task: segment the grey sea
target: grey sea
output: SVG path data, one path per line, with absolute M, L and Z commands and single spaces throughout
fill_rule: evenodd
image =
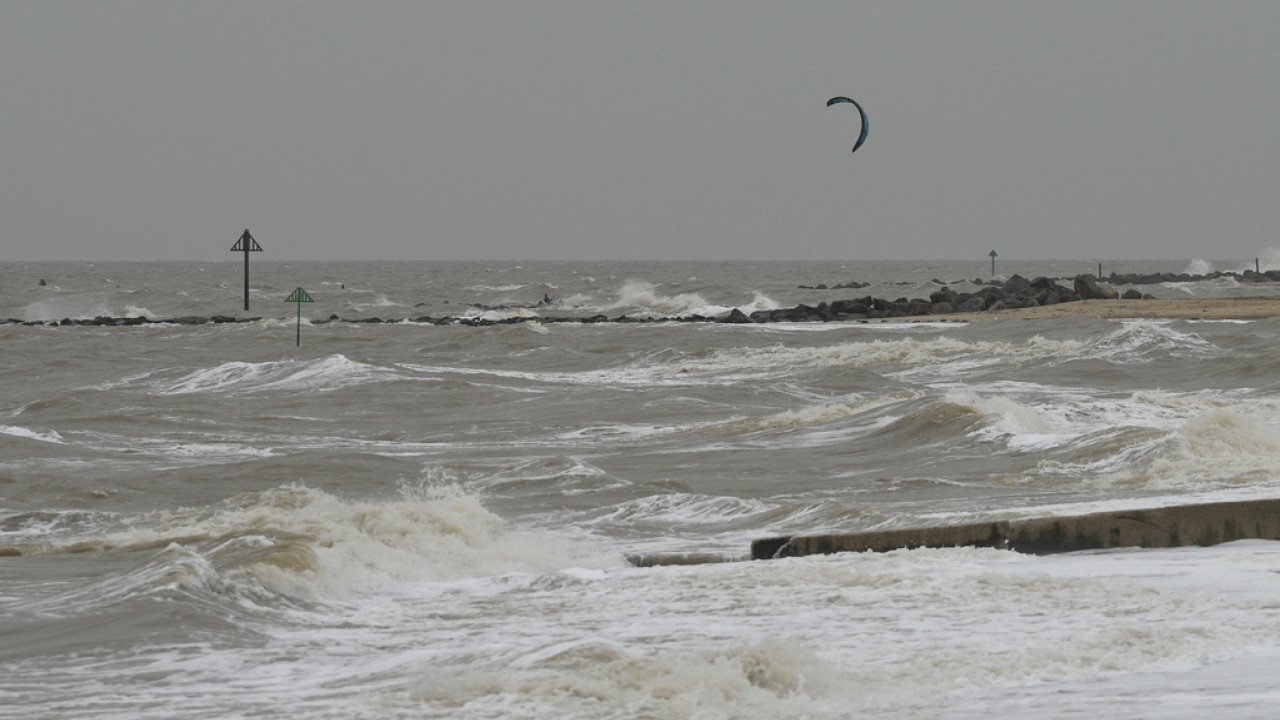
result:
M 1042 718 L 1274 718 L 1280 693 L 1280 543 L 1250 539 L 1206 548 L 1123 549 L 1040 556 L 969 547 L 746 561 L 753 538 L 1280 495 L 1280 320 L 1213 322 L 1096 319 L 728 324 L 677 320 L 861 297 L 926 297 L 943 282 L 963 291 L 992 276 L 985 257 L 975 262 L 293 262 L 252 259 L 250 311 L 243 310 L 244 266 L 234 257 L 183 263 L 0 263 L 0 319 L 259 317 L 251 322 L 114 327 L 0 323 L 0 715 L 15 718 Z M 1276 295 L 1275 287 L 1218 279 L 1137 286 L 1158 298 Z M 1252 260 L 1105 261 L 1104 272 L 1253 270 Z M 1066 277 L 1097 271 L 1096 263 L 999 261 L 997 275 Z M 705 553 L 725 562 L 637 568 L 629 556 Z M 667 319 L 663 322 L 539 322 L 535 319 L 600 316 Z M 481 326 L 414 321 L 425 316 L 530 321 Z M 859 290 L 801 289 L 854 281 Z M 314 303 L 284 302 L 300 286 Z

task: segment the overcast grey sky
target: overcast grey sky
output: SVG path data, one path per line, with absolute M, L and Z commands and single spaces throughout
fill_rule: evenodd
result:
M 748 2 L 744 1 L 300 2 L 0 1 L 0 229 L 4 259 L 234 259 L 227 251 L 247 226 L 266 250 L 261 259 L 887 259 L 984 257 L 993 248 L 1005 259 L 1248 258 L 1277 253 L 1280 237 L 1280 2 L 992 2 Z M 868 141 L 855 155 L 856 110 L 823 104 L 835 94 L 856 97 L 871 117 Z

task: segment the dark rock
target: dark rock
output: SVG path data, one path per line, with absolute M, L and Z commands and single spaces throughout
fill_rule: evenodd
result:
M 739 324 L 753 323 L 754 321 L 739 309 L 735 308 L 724 317 L 718 320 L 717 322 Z
M 793 308 L 775 310 L 771 312 L 771 317 L 776 321 L 802 322 L 809 319 L 809 308 L 803 305 L 800 305 Z
M 930 301 L 934 303 L 944 303 L 954 306 L 959 304 L 962 299 L 959 293 L 948 287 L 930 294 Z
M 837 314 L 856 314 L 865 315 L 868 309 L 868 305 L 860 300 L 839 300 L 831 303 L 831 311 Z
M 933 313 L 934 303 L 928 300 L 914 299 L 909 302 L 907 310 L 908 314 L 913 316 L 928 315 Z
M 983 309 L 990 309 L 994 303 L 1005 300 L 1007 296 L 1004 290 L 999 287 L 989 286 L 981 289 L 973 295 L 983 301 Z
M 1097 299 L 1118 299 L 1118 292 L 1111 285 L 1100 283 L 1091 275 L 1081 274 L 1074 278 L 1074 291 L 1082 300 Z

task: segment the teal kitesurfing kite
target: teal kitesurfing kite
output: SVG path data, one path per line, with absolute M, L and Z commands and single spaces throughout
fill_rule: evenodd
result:
M 846 103 L 851 104 L 858 109 L 861 117 L 861 132 L 857 140 L 852 149 L 855 153 L 864 142 L 868 133 L 869 125 L 867 116 L 860 104 L 848 97 L 838 96 L 840 97 L 834 97 L 827 101 L 827 107 L 837 104 Z

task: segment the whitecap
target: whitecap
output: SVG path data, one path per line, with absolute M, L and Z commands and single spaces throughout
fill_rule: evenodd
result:
M 291 390 L 309 390 L 326 391 L 363 383 L 394 379 L 398 374 L 394 369 L 352 361 L 340 354 L 313 360 L 292 360 L 257 363 L 235 361 L 223 363 L 215 367 L 193 372 L 176 381 L 160 384 L 155 391 L 162 395 L 217 392 L 253 392 Z
M 4 434 L 17 437 L 27 438 L 44 442 L 60 444 L 64 442 L 61 435 L 55 431 L 41 432 L 18 426 L 8 426 L 0 425 L 0 434 Z

